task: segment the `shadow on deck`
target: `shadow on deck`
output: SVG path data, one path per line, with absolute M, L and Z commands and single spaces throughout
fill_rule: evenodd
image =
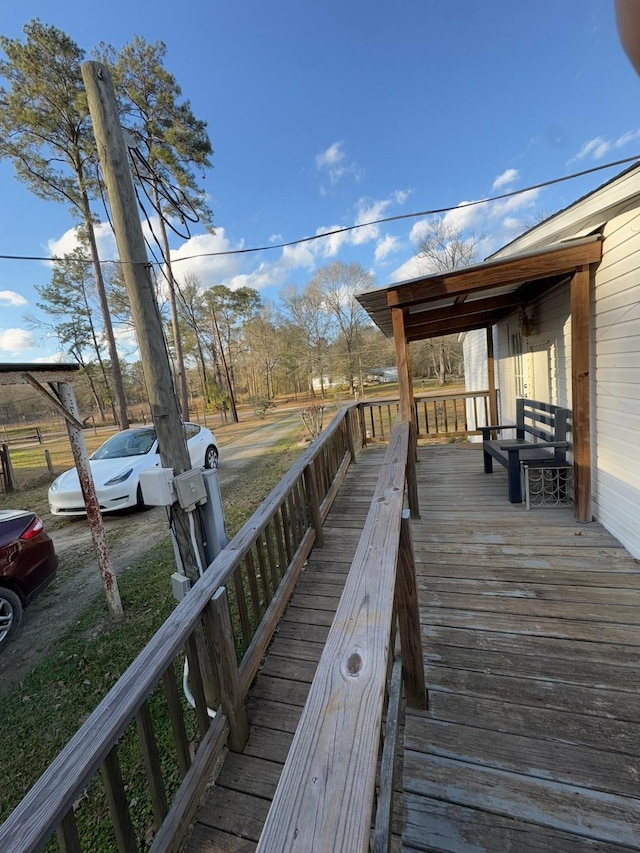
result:
M 403 789 L 402 847 L 410 851 L 618 851 L 639 849 L 640 803 L 640 703 L 639 630 L 640 566 L 599 524 L 579 525 L 568 508 L 526 510 L 507 501 L 506 472 L 483 475 L 480 449 L 469 444 L 421 448 L 418 472 L 421 520 L 412 523 L 430 710 L 406 711 Z M 350 471 L 325 524 L 325 547 L 313 551 L 247 702 L 250 738 L 243 754 L 228 754 L 215 785 L 198 814 L 188 851 L 253 851 L 261 831 L 366 517 L 384 450 L 368 449 Z

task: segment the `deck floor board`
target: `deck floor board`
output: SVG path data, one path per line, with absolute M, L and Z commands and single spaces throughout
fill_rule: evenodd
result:
M 426 674 L 431 699 L 428 711 L 406 711 L 403 763 L 402 850 L 429 853 L 548 853 L 622 853 L 640 848 L 640 565 L 598 524 L 578 525 L 569 508 L 527 509 L 508 503 L 506 471 L 484 475 L 479 447 L 458 444 L 421 448 L 418 474 L 421 520 L 412 521 Z M 252 853 L 320 656 L 368 508 L 384 446 L 365 451 L 352 468 L 325 524 L 325 546 L 312 553 L 247 701 L 250 736 L 244 755 L 229 755 L 198 817 L 187 849 L 192 853 Z

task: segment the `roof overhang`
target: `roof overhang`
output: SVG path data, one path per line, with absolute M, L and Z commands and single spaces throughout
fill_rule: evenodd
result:
M 79 369 L 79 364 L 45 363 L 0 363 L 0 385 L 30 384 L 25 375 L 29 375 L 44 383 L 55 382 L 70 382 Z
M 358 294 L 357 299 L 383 333 L 389 337 L 393 337 L 392 308 L 403 308 L 406 340 L 412 341 L 488 327 L 564 281 L 568 281 L 578 269 L 600 262 L 602 255 L 602 235 L 593 235 L 588 237 L 565 242 L 544 249 L 393 284 L 383 288 Z

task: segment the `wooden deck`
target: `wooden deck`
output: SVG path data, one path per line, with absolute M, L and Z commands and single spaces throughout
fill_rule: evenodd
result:
M 478 446 L 448 445 L 421 449 L 419 471 L 421 520 L 413 524 L 430 707 L 426 712 L 407 711 L 405 727 L 403 849 L 429 851 L 553 851 L 610 853 L 640 849 L 640 608 L 640 565 L 597 524 L 577 525 L 569 509 L 526 509 L 508 503 L 505 471 L 484 475 Z M 325 547 L 313 552 L 247 704 L 251 735 L 243 755 L 229 754 L 206 803 L 200 809 L 188 850 L 237 852 L 254 851 L 353 555 L 375 483 L 383 450 L 367 449 L 351 471 L 325 524 Z

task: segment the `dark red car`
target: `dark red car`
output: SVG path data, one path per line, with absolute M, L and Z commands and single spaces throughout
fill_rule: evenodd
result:
M 54 577 L 57 569 L 58 560 L 51 540 L 44 530 L 42 521 L 34 512 L 19 510 L 0 510 L 0 648 L 1 650 L 21 625 L 24 607 L 28 605 Z

